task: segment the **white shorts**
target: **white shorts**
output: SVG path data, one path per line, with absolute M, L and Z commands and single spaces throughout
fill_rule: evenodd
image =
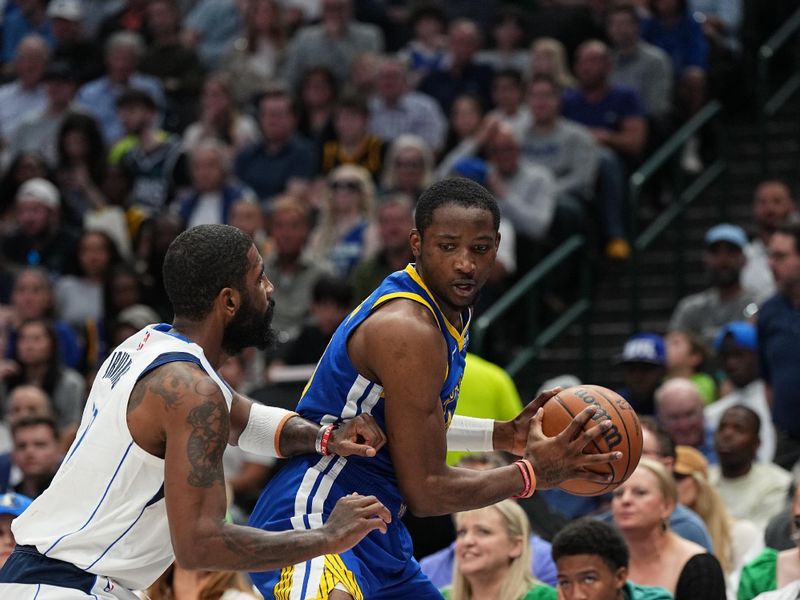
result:
M 73 588 L 60 587 L 38 584 L 22 584 L 0 583 L 0 600 L 135 600 L 139 599 L 133 592 L 118 585 L 104 577 L 97 577 L 97 581 L 89 594 Z

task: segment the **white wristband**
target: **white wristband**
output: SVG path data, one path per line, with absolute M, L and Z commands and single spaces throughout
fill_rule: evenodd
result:
M 452 451 L 464 451 L 479 452 L 494 451 L 493 440 L 494 420 L 454 415 L 447 431 L 447 450 Z
M 263 456 L 282 458 L 279 448 L 279 441 L 281 432 L 286 422 L 297 413 L 279 408 L 264 405 L 253 402 L 251 406 L 247 425 L 239 436 L 238 445 L 244 451 Z

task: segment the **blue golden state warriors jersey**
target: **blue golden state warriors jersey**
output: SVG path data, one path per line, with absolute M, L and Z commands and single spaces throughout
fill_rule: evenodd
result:
M 464 330 L 460 332 L 448 321 L 412 264 L 403 270 L 393 273 L 365 300 L 361 303 L 337 329 L 304 392 L 297 409 L 302 416 L 312 421 L 323 423 L 340 422 L 365 412 L 373 416 L 381 428 L 385 431 L 385 409 L 382 386 L 359 375 L 347 354 L 347 344 L 351 335 L 372 312 L 387 302 L 402 298 L 420 303 L 431 312 L 447 344 L 448 362 L 447 374 L 439 394 L 446 425 L 450 423 L 455 410 L 465 363 L 470 310 L 463 315 Z M 363 459 L 369 463 L 364 467 L 395 483 L 394 471 L 386 445 L 376 458 Z
M 387 445 L 374 458 L 307 455 L 295 456 L 270 480 L 251 515 L 250 525 L 272 531 L 322 527 L 338 499 L 355 492 L 364 495 L 374 495 L 394 514 L 386 535 L 373 531 L 351 550 L 338 555 L 327 555 L 279 570 L 251 574 L 252 579 L 266 599 L 326 598 L 334 585 L 342 585 L 355 600 L 380 598 L 425 600 L 442 597 L 421 572 L 414 558 L 411 539 L 400 518 L 405 508 Z M 430 311 L 447 344 L 448 360 L 446 377 L 442 384 L 440 398 L 446 425 L 450 423 L 455 410 L 465 362 L 470 310 L 463 314 L 464 329 L 460 332 L 447 320 L 412 264 L 390 276 L 337 328 L 296 409 L 304 418 L 321 423 L 341 422 L 363 413 L 371 414 L 385 432 L 385 404 L 382 386 L 359 375 L 347 353 L 347 342 L 356 329 L 377 309 L 387 302 L 404 299 L 420 303 Z

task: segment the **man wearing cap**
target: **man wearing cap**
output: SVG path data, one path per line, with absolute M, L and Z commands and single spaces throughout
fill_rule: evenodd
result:
M 13 493 L 0 494 L 0 568 L 4 565 L 6 561 L 13 551 L 15 546 L 15 539 L 11 527 L 11 522 L 23 512 L 31 503 L 31 499 L 21 494 Z
M 64 61 L 59 61 L 49 64 L 44 77 L 47 94 L 47 105 L 29 111 L 21 122 L 16 134 L 11 140 L 12 157 L 22 152 L 40 152 L 51 166 L 55 166 L 58 160 L 57 143 L 58 132 L 70 107 L 78 86 L 78 79 L 72 67 Z
M 732 406 L 740 405 L 748 407 L 758 414 L 761 420 L 761 425 L 759 434 L 761 442 L 757 454 L 758 462 L 771 462 L 775 449 L 775 431 L 772 421 L 771 411 L 766 398 L 764 382 L 759 373 L 757 336 L 756 328 L 753 324 L 742 321 L 735 321 L 725 325 L 719 333 L 715 341 L 715 350 L 728 380 L 733 386 L 732 391 L 704 409 L 705 420 L 708 427 L 716 431 L 723 412 Z
M 755 312 L 756 293 L 741 286 L 740 276 L 746 260 L 743 251 L 749 241 L 741 227 L 729 224 L 720 224 L 709 229 L 705 236 L 704 262 L 710 279 L 711 287 L 680 300 L 672 315 L 669 325 L 669 330 L 691 330 L 702 337 L 711 346 L 720 328 L 727 322 L 745 319 Z
M 797 350 L 798 332 L 800 328 L 800 257 L 800 224 L 778 226 L 769 241 L 769 263 L 779 292 L 760 306 L 757 323 L 761 372 L 767 387 L 767 398 L 770 402 L 777 435 L 777 441 L 774 462 L 790 470 L 800 457 L 800 361 Z
M 85 36 L 83 26 L 85 13 L 81 0 L 51 0 L 46 13 L 52 22 L 52 28 L 55 44 L 53 59 L 57 61 L 63 61 L 67 63 L 76 79 L 83 83 L 102 76 L 103 71 L 102 52 L 98 45 Z
M 618 358 L 618 362 L 622 367 L 625 387 L 617 391 L 634 407 L 638 414 L 654 415 L 655 407 L 654 394 L 666 374 L 666 352 L 663 338 L 657 334 L 649 333 L 641 333 L 633 336 L 626 341 L 622 354 Z
M 25 182 L 17 192 L 15 207 L 17 230 L 4 238 L 2 246 L 4 257 L 19 266 L 41 266 L 48 270 L 59 274 L 70 271 L 75 268 L 75 254 L 78 237 L 75 232 L 61 225 L 60 216 L 60 195 L 56 187 L 50 182 L 41 178 L 34 178 Z

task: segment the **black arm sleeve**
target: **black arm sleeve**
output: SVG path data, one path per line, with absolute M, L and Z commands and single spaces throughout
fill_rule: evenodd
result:
M 726 600 L 725 579 L 720 564 L 712 554 L 704 553 L 696 555 L 689 559 L 680 573 L 676 588 L 675 600 Z

